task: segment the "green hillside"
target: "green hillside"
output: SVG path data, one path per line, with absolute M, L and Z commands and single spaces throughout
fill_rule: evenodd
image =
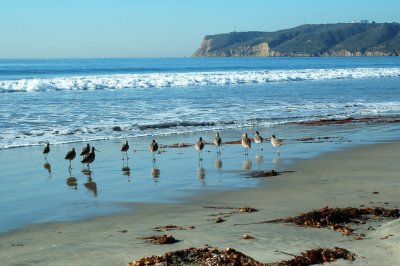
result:
M 294 28 L 282 30 L 274 32 L 233 32 L 224 34 L 208 35 L 204 38 L 200 48 L 192 55 L 195 57 L 233 57 L 270 56 L 396 56 L 400 55 L 400 23 L 338 23 L 335 24 L 302 25 Z

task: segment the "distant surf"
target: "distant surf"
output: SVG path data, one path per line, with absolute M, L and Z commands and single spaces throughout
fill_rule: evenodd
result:
M 202 72 L 170 73 L 147 73 L 125 74 L 101 75 L 75 76 L 64 77 L 42 78 L 7 80 L 0 80 L 0 92 L 27 92 L 83 90 L 105 90 L 157 88 L 182 87 L 215 86 L 274 82 L 323 80 L 344 79 L 378 78 L 393 77 L 400 77 L 400 68 L 396 67 L 392 68 L 353 68 L 331 69 L 312 69 L 278 70 L 244 71 Z

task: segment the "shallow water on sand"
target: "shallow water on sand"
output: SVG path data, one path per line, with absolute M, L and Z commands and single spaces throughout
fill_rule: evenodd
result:
M 245 156 L 242 145 L 223 145 L 221 152 L 221 157 L 217 157 L 216 149 L 212 144 L 213 131 L 159 137 L 157 140 L 160 145 L 168 145 L 176 143 L 184 143 L 193 144 L 201 135 L 207 143 L 203 152 L 203 160 L 199 162 L 197 152 L 192 146 L 187 148 L 161 148 L 154 165 L 148 146 L 151 140 L 147 137 L 130 138 L 129 161 L 123 160 L 119 149 L 123 141 L 117 140 L 91 142 L 99 151 L 96 155 L 96 160 L 91 166 L 91 175 L 81 171 L 83 167 L 77 157 L 72 163 L 71 175 L 77 178 L 77 184 L 68 185 L 66 181 L 69 176 L 68 162 L 63 159 L 67 151 L 73 146 L 80 152 L 83 143 L 52 145 L 46 164 L 41 147 L 28 147 L 0 150 L 0 155 L 3 169 L 0 184 L 2 222 L 0 232 L 4 232 L 30 224 L 60 221 L 75 221 L 95 216 L 108 214 L 128 210 L 123 203 L 136 202 L 177 202 L 201 192 L 213 190 L 232 190 L 259 185 L 260 180 L 248 177 L 249 170 L 290 170 L 290 164 L 296 161 L 314 157 L 323 153 L 362 144 L 391 141 L 398 138 L 396 133 L 400 129 L 398 124 L 346 124 L 321 126 L 284 125 L 269 128 L 246 128 L 235 130 L 226 130 L 221 132 L 222 141 L 238 141 L 243 132 L 247 131 L 251 137 L 257 129 L 265 137 L 275 134 L 286 140 L 279 153 L 267 142 L 259 147 L 254 143 L 249 155 Z M 121 170 L 128 165 L 130 173 Z M 268 180 L 264 180 L 263 184 L 269 186 Z M 312 140 L 300 140 L 312 138 Z

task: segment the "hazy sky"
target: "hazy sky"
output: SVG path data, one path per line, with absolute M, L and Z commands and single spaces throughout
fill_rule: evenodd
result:
M 237 31 L 273 31 L 305 24 L 331 23 L 366 20 L 380 22 L 400 22 L 400 0 L 243 0 L 77 0 L 0 0 L 0 58 L 99 57 L 178 57 L 189 56 L 199 47 L 204 35 L 231 32 L 236 28 Z

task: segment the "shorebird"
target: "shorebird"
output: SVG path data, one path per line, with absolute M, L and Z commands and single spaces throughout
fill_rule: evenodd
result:
M 47 160 L 47 155 L 48 155 L 50 151 L 50 147 L 48 142 L 47 141 L 46 145 L 43 150 L 43 153 L 45 157 L 45 160 Z
M 93 163 L 93 162 L 95 159 L 95 151 L 99 151 L 94 148 L 96 147 L 91 147 L 91 151 L 85 156 L 81 162 L 84 164 L 85 162 L 87 165 L 89 169 L 89 164 Z
M 200 162 L 202 159 L 202 151 L 204 147 L 204 143 L 205 143 L 203 139 L 201 138 L 203 137 L 199 137 L 199 140 L 196 142 L 195 147 L 198 152 Z
M 71 162 L 76 156 L 76 152 L 74 148 L 71 149 L 73 150 L 68 151 L 64 159 L 67 160 L 69 160 L 69 168 L 71 168 Z
M 279 139 L 275 137 L 277 136 L 273 135 L 271 137 L 271 144 L 275 147 L 277 147 L 277 152 L 279 152 L 280 145 L 281 147 L 284 143 L 282 139 Z
M 213 142 L 216 147 L 217 151 L 217 154 L 220 154 L 220 147 L 222 143 L 222 141 L 219 135 L 219 132 L 216 132 L 215 135 Z
M 155 153 L 158 149 L 158 145 L 156 141 L 155 142 L 154 138 L 149 146 L 149 149 L 153 156 L 153 161 L 155 161 Z
M 127 159 L 129 159 L 128 155 L 127 154 L 127 153 L 129 149 L 129 145 L 127 140 L 126 139 L 124 144 L 122 144 L 121 148 L 121 152 L 125 153 Z
M 254 137 L 254 142 L 257 144 L 261 143 L 263 142 L 263 138 L 262 137 L 257 130 Z M 258 148 L 258 153 L 259 151 L 259 145 L 257 145 Z
M 84 147 L 83 148 L 80 154 L 82 156 L 86 156 L 90 151 L 90 146 L 88 142 L 87 145 Z
M 251 148 L 251 141 L 248 137 L 247 133 L 244 133 L 242 136 L 241 143 L 245 150 L 245 155 L 248 155 L 248 149 Z

